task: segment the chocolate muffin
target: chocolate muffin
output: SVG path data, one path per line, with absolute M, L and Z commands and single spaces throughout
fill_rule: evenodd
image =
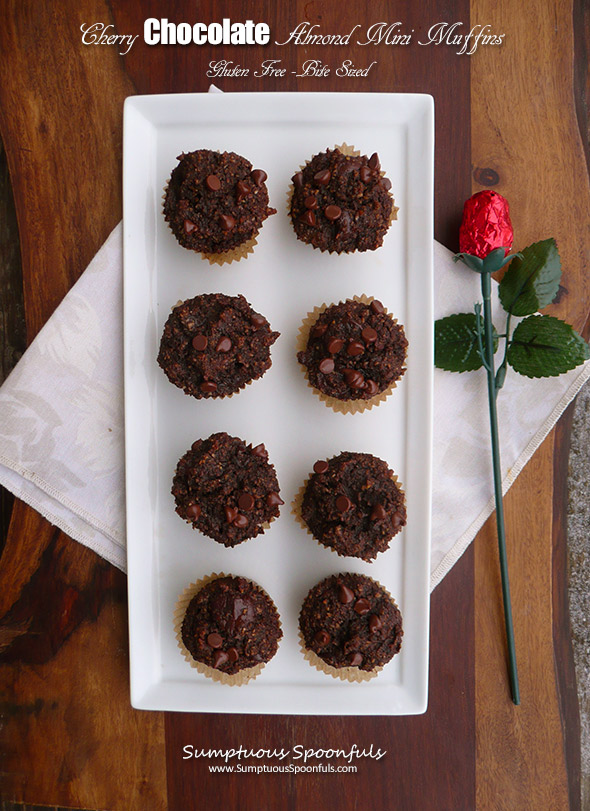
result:
M 393 199 L 390 193 L 391 181 L 381 174 L 380 162 L 376 152 L 371 157 L 347 155 L 336 148 L 315 155 L 305 167 L 292 177 L 293 189 L 290 206 L 290 214 L 294 230 L 299 239 L 321 250 L 340 253 L 374 250 L 381 246 L 392 219 Z
M 311 385 L 325 396 L 341 401 L 369 401 L 388 390 L 405 372 L 404 365 L 408 343 L 402 326 L 391 317 L 380 302 L 374 299 L 367 303 L 361 300 L 351 299 L 325 308 L 310 327 L 305 350 L 297 352 L 298 361 L 306 368 L 306 374 Z
M 264 220 L 277 211 L 269 206 L 269 198 L 265 182 L 268 175 L 261 169 L 254 169 L 247 159 L 233 152 L 219 152 L 205 149 L 178 155 L 179 164 L 173 169 L 165 194 L 164 207 L 165 218 L 179 243 L 185 248 L 208 254 L 223 253 L 243 245 L 256 236 Z
M 176 512 L 194 528 L 227 547 L 232 547 L 263 532 L 271 520 L 279 515 L 279 506 L 284 503 L 279 494 L 279 486 L 274 467 L 268 460 L 268 454 L 263 444 L 252 447 L 239 438 L 233 437 L 224 432 L 218 432 L 205 439 L 198 439 L 179 461 L 173 480 L 172 491 L 176 504 Z
M 270 347 L 279 337 L 279 333 L 271 331 L 268 321 L 253 309 L 243 296 L 230 296 L 218 293 L 201 295 L 177 305 L 168 317 L 164 328 L 157 361 L 170 381 L 189 395 L 198 398 L 222 397 L 236 393 L 248 383 L 261 377 L 271 366 Z
M 329 576 L 310 590 L 303 604 L 299 619 L 300 631 L 306 648 L 316 654 L 326 664 L 337 669 L 353 667 L 366 672 L 373 672 L 387 663 L 400 650 L 403 633 L 401 614 L 394 601 L 380 584 L 368 577 L 360 574 L 347 573 Z
M 301 517 L 316 540 L 343 556 L 352 556 L 371 562 L 380 552 L 387 550 L 392 539 L 406 523 L 405 495 L 395 481 L 393 473 L 384 461 L 370 454 L 364 453 L 344 452 L 329 460 L 318 460 L 305 488 L 301 506 Z
M 279 614 L 271 598 L 254 583 L 242 577 L 224 576 L 208 581 L 189 602 L 181 627 L 181 637 L 184 645 L 194 660 L 229 675 L 266 663 L 276 654 L 279 641 L 282 637 Z

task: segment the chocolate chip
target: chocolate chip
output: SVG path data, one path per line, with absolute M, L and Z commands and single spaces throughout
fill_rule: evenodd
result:
M 185 233 L 189 234 L 190 233 L 197 229 L 197 225 L 191 221 L 189 220 L 184 220 L 184 227 Z
M 232 229 L 235 225 L 235 218 L 230 215 L 221 214 L 219 218 L 220 225 L 223 230 L 228 231 Z
M 344 340 L 337 338 L 330 338 L 327 344 L 327 349 L 331 354 L 335 354 L 339 352 L 344 346 Z
M 380 181 L 380 185 L 387 191 L 391 190 L 392 185 L 391 181 L 386 177 L 382 177 Z
M 352 602 L 354 598 L 354 594 L 350 588 L 343 584 L 341 584 L 339 588 L 338 595 L 338 599 L 341 604 L 348 604 Z
M 250 318 L 251 322 L 255 327 L 260 328 L 268 323 L 265 317 L 257 313 L 253 313 Z
M 232 343 L 229 337 L 223 335 L 219 340 L 216 346 L 216 351 L 219 352 L 226 353 L 230 351 L 232 347 Z
M 371 380 L 367 380 L 364 387 L 370 397 L 375 396 L 379 391 L 379 386 L 375 381 Z
M 336 508 L 340 513 L 344 513 L 350 510 L 352 506 L 351 500 L 345 495 L 341 495 L 336 498 L 335 504 Z
M 360 355 L 364 353 L 365 347 L 361 342 L 355 341 L 349 341 L 346 351 L 349 356 L 356 356 Z
M 188 507 L 186 511 L 187 517 L 193 520 L 197 520 L 201 514 L 201 508 L 198 504 L 193 504 Z
M 377 339 L 378 335 L 375 329 L 371 327 L 366 327 L 361 331 L 361 336 L 363 340 L 366 344 L 374 343 Z
M 218 650 L 215 654 L 214 658 L 214 662 L 213 664 L 214 668 L 219 668 L 228 661 L 228 656 L 224 651 Z
M 238 509 L 227 505 L 224 509 L 226 519 L 228 523 L 232 523 L 235 519 L 238 514 Z
M 217 391 L 217 384 L 212 381 L 203 381 L 200 385 L 200 390 L 204 393 L 213 393 Z
M 296 189 L 300 189 L 303 185 L 303 175 L 301 171 L 298 172 L 292 176 L 292 181 Z
M 255 504 L 255 500 L 251 493 L 242 493 L 238 499 L 238 507 L 242 510 L 246 512 L 251 511 Z
M 263 443 L 260 444 L 252 448 L 252 452 L 254 456 L 265 459 L 269 458 L 268 457 L 268 453 Z
M 320 337 L 325 334 L 325 333 L 327 329 L 327 325 L 325 324 L 317 324 L 312 328 L 312 333 L 313 337 Z
M 223 638 L 217 633 L 210 633 L 207 638 L 207 644 L 211 647 L 215 649 L 220 649 L 223 643 Z
M 243 181 L 239 181 L 236 185 L 237 199 L 238 204 L 246 197 L 250 195 L 251 191 L 248 185 Z
M 317 644 L 321 646 L 325 646 L 330 640 L 330 635 L 326 631 L 322 629 L 315 634 L 314 639 Z
M 228 661 L 232 664 L 236 662 L 238 660 L 239 656 L 237 649 L 234 647 L 232 647 L 227 650 Z
M 308 225 L 312 226 L 316 226 L 316 219 L 315 215 L 313 211 L 308 209 L 301 217 L 301 221 Z
M 256 185 L 259 189 L 263 185 L 267 178 L 267 173 L 263 170 L 259 169 L 255 169 L 251 171 L 250 176 Z
M 374 614 L 369 617 L 369 628 L 371 633 L 374 633 L 382 628 L 382 623 L 378 615 Z
M 392 517 L 392 523 L 394 528 L 397 528 L 403 524 L 404 518 L 402 514 L 398 512 L 395 512 Z
M 376 314 L 381 314 L 385 312 L 385 308 L 381 302 L 379 300 L 373 299 L 371 302 L 370 307 L 372 311 Z
M 374 170 L 379 170 L 380 168 L 380 163 L 379 158 L 377 152 L 373 153 L 369 159 L 368 164 L 369 167 Z
M 333 358 L 324 358 L 319 364 L 318 368 L 321 373 L 326 374 L 330 374 L 334 371 L 335 365 Z
M 356 602 L 354 606 L 355 612 L 361 616 L 366 614 L 370 611 L 371 607 L 370 603 L 367 599 L 363 598 L 359 598 Z
M 192 344 L 193 348 L 197 351 L 204 351 L 207 346 L 208 340 L 206 336 L 200 334 L 193 337 Z
M 307 197 L 306 197 L 304 201 L 304 206 L 308 209 L 316 209 L 318 204 L 317 199 L 315 196 L 311 195 Z
M 284 505 L 284 501 L 280 497 L 278 493 L 274 492 L 270 492 L 266 498 L 266 502 L 269 507 Z
M 244 514 L 238 513 L 232 522 L 233 526 L 240 528 L 245 528 L 248 524 L 248 519 Z
M 362 167 L 359 172 L 359 176 L 361 181 L 366 184 L 370 182 L 372 175 L 371 170 L 367 167 Z
M 324 210 L 325 215 L 328 220 L 333 221 L 337 220 L 341 216 L 342 212 L 340 207 L 336 205 L 328 205 Z
M 363 662 L 363 657 L 359 652 L 355 652 L 349 656 L 348 662 L 352 666 L 359 667 Z
M 352 369 L 344 369 L 343 374 L 347 384 L 353 389 L 359 390 L 363 388 L 365 384 L 364 376 L 359 371 Z
M 224 231 L 229 231 L 233 228 L 236 223 L 235 219 L 229 214 L 219 214 L 219 223 Z
M 371 520 L 383 520 L 387 514 L 384 508 L 381 504 L 376 504 L 373 508 L 370 515 Z
M 207 188 L 211 191 L 217 191 L 221 188 L 221 183 L 219 179 L 216 175 L 212 174 L 207 177 L 205 181 Z
M 319 170 L 314 176 L 314 180 L 319 186 L 326 185 L 330 182 L 331 177 L 331 173 L 329 169 Z
M 313 467 L 314 472 L 318 474 L 322 474 L 328 471 L 329 465 L 327 461 L 323 460 L 317 460 Z

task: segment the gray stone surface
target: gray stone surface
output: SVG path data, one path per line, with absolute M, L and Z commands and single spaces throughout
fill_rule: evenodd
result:
M 575 408 L 571 444 L 569 478 L 568 531 L 569 575 L 569 603 L 572 629 L 574 656 L 580 708 L 581 732 L 582 809 L 590 809 L 590 485 L 590 385 L 586 385 L 579 394 Z

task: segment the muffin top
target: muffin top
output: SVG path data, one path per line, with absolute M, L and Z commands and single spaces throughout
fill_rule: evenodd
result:
M 270 347 L 280 335 L 272 331 L 267 320 L 253 309 L 243 296 L 230 296 L 218 293 L 201 295 L 181 303 L 174 308 L 166 321 L 159 349 L 158 362 L 170 381 L 189 395 L 198 398 L 213 398 L 234 394 L 249 382 L 261 377 L 271 366 Z
M 244 669 L 268 662 L 276 653 L 282 634 L 278 612 L 272 600 L 257 585 L 242 577 L 224 576 L 211 581 L 201 588 L 189 603 L 182 625 L 181 634 L 184 645 L 195 660 L 230 675 L 235 674 Z
M 370 561 L 389 547 L 390 540 L 400 531 L 407 521 L 404 494 L 394 480 L 393 473 L 384 461 L 370 454 L 364 453 L 344 452 L 329 460 L 320 460 L 315 463 L 314 470 L 307 483 L 302 501 L 301 516 L 313 535 L 319 542 L 343 556 L 351 556 Z
M 385 391 L 405 373 L 404 363 L 408 343 L 402 326 L 396 323 L 379 301 L 374 299 L 368 304 L 352 300 L 330 306 L 321 313 L 310 330 L 305 351 L 298 352 L 298 361 L 306 367 L 308 379 L 312 386 L 324 394 L 339 400 L 369 400 Z
M 306 648 L 311 650 L 330 666 L 337 668 L 356 667 L 364 671 L 371 671 L 386 664 L 400 649 L 403 634 L 401 614 L 395 603 L 380 584 L 368 577 L 360 574 L 347 573 L 329 576 L 312 588 L 305 599 L 300 613 L 299 624 Z
M 194 528 L 227 547 L 232 547 L 263 532 L 266 524 L 279 515 L 279 506 L 284 503 L 279 494 L 279 486 L 274 467 L 268 460 L 268 454 L 263 444 L 252 447 L 239 438 L 233 437 L 224 432 L 218 432 L 205 439 L 198 439 L 179 461 L 173 480 L 172 491 L 176 504 L 176 512 Z
M 241 245 L 256 236 L 264 220 L 277 211 L 269 207 L 268 192 L 265 183 L 267 176 L 262 169 L 254 169 L 247 159 L 233 152 L 220 152 L 202 149 L 178 155 L 179 163 L 172 171 L 165 195 L 164 206 L 165 218 L 179 243 L 185 248 L 209 254 L 222 253 Z
M 307 165 L 293 176 L 293 193 L 291 198 L 290 215 L 297 238 L 317 248 L 337 253 L 374 250 L 382 245 L 383 238 L 390 225 L 394 199 L 389 192 L 392 183 L 381 174 L 379 157 L 376 152 L 370 157 L 345 155 L 338 148 L 316 154 Z

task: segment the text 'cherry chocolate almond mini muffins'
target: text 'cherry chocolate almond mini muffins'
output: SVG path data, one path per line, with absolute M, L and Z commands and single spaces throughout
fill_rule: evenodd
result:
M 218 432 L 205 439 L 196 440 L 179 461 L 174 475 L 172 489 L 178 515 L 202 533 L 227 547 L 232 547 L 263 532 L 274 518 L 278 517 L 280 505 L 284 503 L 279 494 L 279 485 L 274 467 L 268 460 L 268 453 L 263 444 L 252 447 L 239 438 L 233 437 L 224 432 Z
M 390 192 L 392 182 L 382 174 L 378 153 L 373 153 L 369 159 L 346 145 L 317 154 L 292 177 L 293 188 L 290 201 L 289 211 L 293 227 L 298 239 L 324 251 L 340 253 L 361 252 L 379 248 L 397 210 Z
M 260 378 L 271 367 L 270 348 L 280 335 L 272 331 L 265 317 L 254 311 L 243 296 L 230 296 L 217 293 L 197 296 L 175 306 L 167 320 L 162 335 L 158 357 L 158 362 L 170 381 L 188 394 L 199 399 L 220 397 L 232 395 L 254 380 Z
M 283 635 L 278 612 L 274 603 L 267 593 L 255 583 L 243 577 L 213 574 L 188 587 L 180 596 L 175 609 L 174 621 L 178 645 L 186 660 L 201 673 L 219 682 L 234 685 L 244 684 L 259 675 L 265 664 L 276 655 L 279 642 Z
M 350 573 L 329 576 L 311 589 L 304 601 L 299 617 L 300 639 L 305 656 L 314 667 L 336 678 L 351 681 L 364 681 L 373 677 L 400 651 L 403 633 L 401 613 L 391 596 L 379 583 L 364 575 Z
M 408 343 L 403 328 L 386 310 L 380 301 L 362 296 L 329 306 L 318 307 L 306 317 L 299 332 L 297 357 L 313 390 L 333 409 L 345 413 L 356 413 L 379 403 L 391 393 L 397 381 L 405 372 L 405 362 Z
M 201 149 L 178 156 L 179 163 L 173 170 L 164 195 L 164 216 L 177 240 L 183 247 L 202 253 L 212 263 L 221 264 L 244 258 L 256 243 L 256 236 L 265 219 L 277 211 L 270 207 L 266 184 L 267 174 L 261 169 L 255 169 L 247 159 L 233 152 L 218 152 L 206 149 Z
M 386 551 L 392 538 L 401 531 L 406 522 L 405 497 L 393 472 L 384 461 L 368 453 L 343 452 L 328 460 L 318 460 L 314 465 L 312 473 L 296 499 L 294 509 L 297 518 L 312 536 L 321 544 L 343 556 L 352 556 L 368 561 L 375 559 L 378 553 Z

